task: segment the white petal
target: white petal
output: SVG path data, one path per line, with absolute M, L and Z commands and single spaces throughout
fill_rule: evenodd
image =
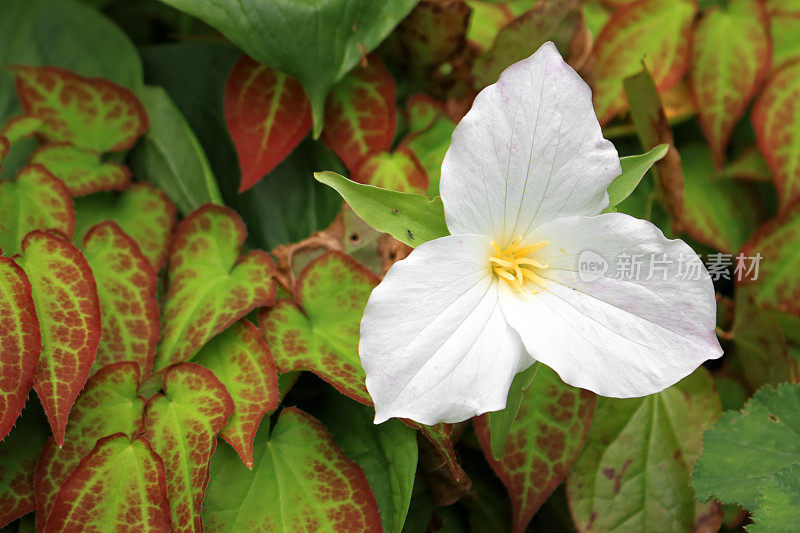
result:
M 535 231 L 536 239 L 549 239 L 550 245 L 543 249 L 538 258 L 550 262 L 550 269 L 545 271 L 547 290 L 523 297 L 508 290 L 500 295 L 506 320 L 519 332 L 528 351 L 538 360 L 554 369 L 566 383 L 612 397 L 636 397 L 658 392 L 674 384 L 695 370 L 703 361 L 721 356 L 722 352 L 715 333 L 716 307 L 714 288 L 706 270 L 692 249 L 681 240 L 667 240 L 659 229 L 648 222 L 617 213 L 591 217 L 573 216 L 549 222 Z M 606 262 L 608 266 L 604 274 L 588 269 L 585 261 Z M 698 267 L 699 277 L 680 274 L 690 263 Z M 627 266 L 639 263 L 641 268 L 637 277 Z M 578 260 L 585 262 L 579 271 Z
M 505 69 L 496 84 L 487 87 L 477 96 L 471 109 L 457 126 L 442 165 L 440 188 L 449 230 L 452 234 L 467 233 L 490 235 L 500 242 L 509 240 L 545 222 L 561 216 L 599 214 L 608 204 L 607 186 L 621 171 L 618 154 L 612 144 L 604 139 L 593 108 L 590 89 L 572 68 L 565 63 L 552 43 L 545 43 L 535 54 Z
M 490 271 L 488 261 L 490 246 L 486 237 L 473 235 L 456 235 L 433 240 L 419 246 L 405 259 L 396 263 L 371 295 L 362 320 L 359 349 L 362 365 L 366 372 L 366 386 L 375 403 L 377 424 L 391 417 L 409 418 L 426 425 L 466 420 L 478 414 L 504 408 L 513 375 L 534 362 L 527 354 L 517 333 L 506 324 L 498 299 L 498 282 Z

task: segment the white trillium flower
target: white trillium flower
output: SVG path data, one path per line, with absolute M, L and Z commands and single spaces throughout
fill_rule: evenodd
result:
M 554 369 L 566 383 L 606 396 L 624 398 L 655 394 L 692 373 L 703 361 L 723 354 L 715 334 L 716 306 L 714 288 L 704 266 L 693 280 L 678 276 L 680 265 L 699 258 L 684 241 L 667 239 L 654 224 L 619 213 L 600 214 L 610 204 L 606 188 L 621 171 L 619 157 L 612 143 L 604 139 L 592 105 L 591 90 L 572 68 L 564 62 L 553 43 L 546 43 L 536 53 L 504 70 L 497 83 L 484 89 L 456 128 L 442 165 L 440 190 L 450 235 L 421 244 L 405 259 L 395 263 L 371 294 L 361 323 L 360 356 L 376 411 L 375 424 L 392 417 L 409 418 L 424 424 L 462 421 L 485 412 L 504 409 L 513 376 L 538 361 Z M 586 251 L 612 265 L 621 257 L 659 257 L 659 273 L 645 260 L 636 276 L 628 279 L 611 270 L 581 277 L 577 258 Z

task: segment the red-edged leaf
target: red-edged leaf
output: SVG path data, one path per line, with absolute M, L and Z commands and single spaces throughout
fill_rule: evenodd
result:
M 27 115 L 41 119 L 43 123 L 38 132 L 50 142 L 68 142 L 80 147 L 93 149 L 100 152 L 124 150 L 130 148 L 148 127 L 148 120 L 145 110 L 133 92 L 103 78 L 87 78 L 58 67 L 12 66 L 15 75 L 17 90 L 23 109 Z
M 388 70 L 376 56 L 371 56 L 366 66 L 357 67 L 328 94 L 325 111 L 325 119 L 322 140 L 333 149 L 351 172 L 356 171 L 367 156 L 373 152 L 388 150 L 391 146 L 396 126 L 395 83 Z
M 413 151 L 407 147 L 402 146 L 392 153 L 386 152 L 375 153 L 368 157 L 354 174 L 353 179 L 358 182 L 396 191 L 421 193 L 427 190 L 429 181 L 426 171 Z
M 697 9 L 694 0 L 641 0 L 614 13 L 603 28 L 595 43 L 593 53 L 595 57 L 593 92 L 595 109 L 602 125 L 606 124 L 617 114 L 625 110 L 627 105 L 621 81 L 641 70 L 641 61 L 645 62 L 655 81 L 659 91 L 666 91 L 677 84 L 686 70 L 690 55 L 690 43 L 692 23 Z
M 4 137 L 12 144 L 25 137 L 30 136 L 38 132 L 44 122 L 36 117 L 22 115 L 15 117 L 7 122 L 0 132 L 0 136 Z
M 164 532 L 170 531 L 170 508 L 167 496 L 164 465 L 145 438 L 140 436 L 132 440 L 125 434 L 119 433 L 99 440 L 89 455 L 83 459 L 58 493 L 51 515 L 44 529 L 45 533 L 69 531 Z
M 276 285 L 272 276 L 275 268 L 273 261 L 267 252 L 255 250 L 240 258 L 241 247 L 246 237 L 246 229 L 240 217 L 232 209 L 209 204 L 200 208 L 182 221 L 176 230 L 170 253 L 168 278 L 169 282 L 163 310 L 162 338 L 157 350 L 155 365 L 156 371 L 172 364 L 189 359 L 210 339 L 257 307 L 272 305 L 275 299 Z
M 0 377 L 0 442 L 8 434 L 24 406 L 35 375 L 41 350 L 41 340 L 39 323 L 34 306 L 31 284 L 22 268 L 12 259 L 0 256 Z
M 95 371 L 109 364 L 127 360 L 136 362 L 144 373 L 150 371 L 159 335 L 160 324 L 157 297 L 157 274 L 132 238 L 127 235 L 114 221 L 107 221 L 94 226 L 84 237 L 83 252 L 93 272 L 96 281 L 102 317 L 102 335 L 93 366 Z
M 767 160 L 774 177 L 775 183 L 778 190 L 780 207 L 784 210 L 800 197 L 800 60 L 789 64 L 775 73 L 755 103 L 751 115 L 759 147 Z
M 145 413 L 145 435 L 151 443 L 153 448 L 163 460 L 166 467 L 167 492 L 172 510 L 173 531 L 178 532 L 202 531 L 202 503 L 209 476 L 209 462 L 216 448 L 216 437 L 228 420 L 234 409 L 234 402 L 223 385 L 210 370 L 194 363 L 181 363 L 167 369 L 164 374 L 164 395 L 158 394 L 149 399 Z
M 373 405 L 365 386 L 365 374 L 358 355 L 360 321 L 370 293 L 379 281 L 376 276 L 347 255 L 337 252 L 330 252 L 311 261 L 299 275 L 294 292 L 296 301 L 285 299 L 278 301 L 275 306 L 263 309 L 259 315 L 259 329 L 273 352 L 278 369 L 282 373 L 299 370 L 307 370 L 313 372 L 343 393 L 359 402 Z
M 713 153 L 718 168 L 722 166 L 728 140 L 735 125 L 744 113 L 749 102 L 769 70 L 771 55 L 771 42 L 769 38 L 769 24 L 763 3 L 758 0 L 736 0 L 729 3 L 727 9 L 717 7 L 706 11 L 695 28 L 689 81 L 693 98 L 699 114 L 700 121 Z
M 121 195 L 97 195 L 76 199 L 76 214 L 77 222 L 75 234 L 75 242 L 82 242 L 86 232 L 93 226 L 105 220 L 114 220 L 129 235 L 136 241 L 141 251 L 148 259 L 153 267 L 157 270 L 166 262 L 171 235 L 176 221 L 176 208 L 163 191 L 146 183 L 135 183 Z
M 220 434 L 236 451 L 244 463 L 251 469 L 253 465 L 253 441 L 259 425 L 264 415 L 278 406 L 279 396 L 276 366 L 271 353 L 255 326 L 247 320 L 241 320 L 230 327 L 207 343 L 192 360 L 210 369 L 223 384 L 235 402 L 235 410 Z
M 429 70 L 450 59 L 465 47 L 467 28 L 469 24 L 471 12 L 470 6 L 463 0 L 421 0 L 397 28 L 396 33 L 405 51 L 408 62 L 423 75 Z
M 22 255 L 18 260 L 31 282 L 33 296 L 42 334 L 42 349 L 34 386 L 50 422 L 56 442 L 62 445 L 68 415 L 76 397 L 85 384 L 95 357 L 101 334 L 99 301 L 95 281 L 88 263 L 79 250 L 69 242 L 55 235 L 40 231 L 33 231 L 26 236 L 22 244 Z
M 0 247 L 6 255 L 10 256 L 19 252 L 22 240 L 31 230 L 55 230 L 68 237 L 72 236 L 75 226 L 75 216 L 72 200 L 67 189 L 62 182 L 55 177 L 41 165 L 29 165 L 20 171 L 15 181 L 0 181 Z
M 503 456 L 499 461 L 492 455 L 488 417 L 484 415 L 475 419 L 475 428 L 486 458 L 495 472 L 509 491 L 513 508 L 513 531 L 518 532 L 524 531 L 534 514 L 566 476 L 582 449 L 591 424 L 596 398 L 593 393 L 565 385 L 555 372 L 541 365 L 532 383 L 525 392 L 517 415 L 511 427 Z
M 55 143 L 41 146 L 32 154 L 30 162 L 34 164 L 41 164 L 55 176 L 63 181 L 72 196 L 80 196 L 99 191 L 116 190 L 123 190 L 129 185 L 131 174 L 129 169 L 123 164 L 103 162 L 100 153 L 90 148 L 83 148 L 66 143 Z
M 104 367 L 90 378 L 77 400 L 70 416 L 63 447 L 59 448 L 53 439 L 48 440 L 39 458 L 34 480 L 37 514 L 37 530 L 42 529 L 49 515 L 59 489 L 73 472 L 83 457 L 91 451 L 98 439 L 120 432 L 130 436 L 140 433 L 143 425 L 143 413 L 145 400 L 138 395 L 140 372 L 138 365 L 132 362 L 122 362 Z
M 444 113 L 445 109 L 443 104 L 429 95 L 422 93 L 416 93 L 408 98 L 406 104 L 406 110 L 409 130 L 414 133 L 420 132 L 427 129 Z
M 758 264 L 757 279 L 753 279 L 755 273 L 743 276 L 742 283 L 753 286 L 755 300 L 760 306 L 800 315 L 800 278 L 797 274 L 800 269 L 800 256 L 797 252 L 800 241 L 800 202 L 772 221 L 759 228 L 742 250 L 743 256 L 752 258 L 760 254 L 760 260 Z M 745 261 L 745 268 L 750 267 L 750 262 Z
M 247 190 L 267 174 L 293 150 L 311 129 L 312 119 L 310 102 L 300 84 L 297 80 L 256 61 L 244 55 L 234 66 L 228 79 L 225 91 L 225 116 L 228 128 L 237 150 L 242 174 L 240 192 Z
M 772 67 L 776 69 L 795 59 L 800 58 L 800 0 L 764 0 L 770 21 L 770 31 L 773 43 Z
M 10 148 L 11 144 L 8 138 L 0 134 L 0 163 L 2 163 L 2 160 L 8 155 Z
M 346 457 L 319 421 L 295 408 L 283 409 L 270 435 L 265 424 L 257 435 L 253 471 L 248 470 L 229 447 L 222 445 L 213 458 L 211 480 L 206 494 L 204 520 L 209 531 L 329 531 L 378 532 L 382 530 L 378 507 L 361 468 Z
M 49 435 L 46 419 L 38 408 L 30 409 L 30 403 L 29 408 L 19 420 L 9 435 L 0 442 L 0 528 L 35 509 L 34 484 L 34 474 L 39 454 Z

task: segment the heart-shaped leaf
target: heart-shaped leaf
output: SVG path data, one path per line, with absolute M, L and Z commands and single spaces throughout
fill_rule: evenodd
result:
M 295 148 L 311 129 L 312 123 L 310 103 L 297 80 L 244 55 L 234 66 L 229 76 L 225 91 L 225 117 L 229 131 L 237 150 L 242 176 L 239 192 L 243 192 L 251 187 L 265 176 Z
M 0 377 L 0 442 L 9 433 L 24 406 L 34 379 L 41 350 L 41 339 L 40 328 L 34 304 L 31 285 L 26 274 L 12 258 L 0 257 Z
M 695 28 L 689 82 L 702 126 L 718 167 L 722 166 L 728 140 L 733 129 L 770 68 L 771 43 L 769 37 L 769 23 L 763 3 L 758 0 L 740 0 L 729 3 L 726 9 L 716 7 L 705 12 Z
M 264 415 L 278 406 L 279 401 L 277 372 L 271 352 L 254 325 L 245 319 L 237 322 L 208 342 L 192 360 L 211 370 L 222 383 L 230 394 L 235 404 L 235 410 L 220 434 L 237 452 L 246 466 L 253 468 L 253 443 L 256 432 Z
M 475 419 L 475 428 L 486 458 L 509 492 L 513 507 L 513 532 L 523 532 L 538 509 L 566 476 L 581 451 L 590 427 L 595 404 L 596 396 L 591 392 L 565 385 L 553 370 L 540 365 L 530 386 L 522 393 L 522 400 L 516 417 L 511 426 L 504 452 L 501 459 L 495 459 L 492 452 L 489 418 L 485 415 Z
M 397 191 L 418 193 L 427 191 L 429 182 L 427 174 L 414 152 L 405 147 L 401 147 L 392 153 L 386 152 L 375 153 L 365 159 L 353 176 L 356 181 L 378 187 Z
M 176 207 L 160 189 L 145 183 L 133 183 L 131 187 L 121 194 L 112 193 L 98 194 L 80 198 L 75 201 L 77 222 L 75 232 L 75 242 L 82 243 L 88 230 L 99 223 L 108 220 L 116 222 L 122 230 L 135 240 L 140 250 L 148 259 L 153 268 L 159 270 L 167 258 L 172 231 L 176 221 Z
M 99 440 L 90 454 L 83 459 L 58 493 L 52 513 L 45 526 L 45 533 L 64 531 L 115 531 L 121 528 L 145 532 L 159 532 L 170 531 L 170 503 L 167 497 L 164 464 L 142 435 L 131 440 L 126 434 L 119 433 Z
M 407 14 L 419 0 L 389 0 L 381 3 L 370 0 L 331 0 L 321 3 L 299 3 L 294 0 L 274 0 L 268 4 L 255 0 L 164 0 L 168 4 L 192 14 L 218 29 L 257 61 L 297 78 L 302 84 L 312 103 L 316 137 L 322 129 L 324 105 L 327 92 L 384 39 Z
M 122 362 L 104 367 L 90 378 L 72 410 L 63 445 L 60 449 L 53 439 L 48 440 L 39 458 L 34 480 L 37 512 L 37 529 L 41 530 L 44 526 L 60 488 L 73 472 L 83 457 L 91 451 L 98 439 L 120 432 L 130 436 L 140 433 L 143 423 L 143 412 L 145 400 L 138 395 L 140 370 L 137 364 L 130 362 Z
M 180 532 L 202 531 L 202 502 L 209 476 L 209 462 L 216 448 L 216 437 L 228 420 L 234 409 L 234 403 L 224 386 L 210 370 L 194 363 L 181 363 L 170 367 L 164 372 L 163 383 L 164 395 L 158 394 L 149 399 L 145 413 L 145 435 L 166 466 L 167 493 L 172 511 L 173 531 Z
M 800 103 L 800 59 L 777 71 L 769 81 L 754 105 L 751 116 L 759 147 L 767 160 L 773 175 L 779 198 L 780 207 L 783 211 L 800 198 Z
M 130 148 L 148 127 L 148 118 L 143 106 L 131 91 L 103 78 L 87 78 L 58 67 L 14 66 L 13 70 L 17 78 L 17 92 L 26 114 L 40 119 L 44 122 L 37 131 L 50 142 L 66 142 L 100 152 L 124 150 Z
M 325 112 L 325 125 L 321 139 L 333 149 L 351 172 L 355 172 L 370 153 L 389 150 L 395 133 L 396 121 L 395 94 L 395 82 L 387 69 L 376 56 L 371 56 L 366 66 L 357 67 L 346 76 L 328 95 Z
M 568 478 L 567 492 L 573 519 L 580 532 L 614 532 L 646 529 L 650 524 L 658 524 L 666 531 L 691 531 L 700 518 L 712 529 L 714 522 L 719 529 L 721 516 L 714 504 L 698 504 L 689 482 L 691 469 L 703 446 L 703 432 L 711 426 L 721 410 L 720 400 L 709 373 L 701 367 L 693 374 L 663 392 L 642 398 L 628 399 L 599 398 L 591 430 L 584 451 L 575 464 Z
M 204 505 L 204 523 L 209 530 L 230 532 L 261 530 L 281 532 L 312 531 L 344 531 L 381 532 L 381 518 L 373 495 L 361 468 L 345 456 L 322 425 L 312 417 L 295 408 L 286 408 L 281 414 L 271 434 L 264 423 L 256 436 L 255 459 L 252 471 L 248 470 L 230 447 L 222 446 L 212 459 L 211 476 Z
M 102 162 L 100 153 L 90 148 L 83 148 L 67 143 L 54 143 L 42 146 L 31 155 L 30 163 L 42 165 L 55 176 L 63 181 L 72 196 L 80 196 L 99 191 L 114 190 L 124 190 L 129 184 L 131 175 L 129 169 L 123 164 Z
M 22 240 L 31 230 L 55 230 L 68 237 L 72 236 L 75 226 L 75 216 L 72 201 L 68 190 L 61 181 L 56 178 L 41 165 L 31 165 L 22 169 L 15 181 L 0 181 L 0 247 L 6 255 L 10 256 L 19 252 Z
M 95 371 L 109 364 L 127 360 L 136 362 L 144 374 L 150 371 L 158 340 L 160 327 L 157 294 L 157 274 L 134 240 L 129 236 L 113 221 L 106 221 L 92 227 L 84 237 L 83 252 L 92 270 L 96 282 L 101 311 L 102 335 L 93 366 Z
M 616 114 L 626 110 L 626 101 L 621 81 L 641 70 L 642 59 L 652 74 L 659 91 L 665 91 L 676 85 L 686 71 L 690 55 L 690 43 L 692 23 L 698 7 L 693 0 L 642 0 L 615 12 L 602 29 L 592 50 L 595 57 L 593 92 L 594 105 L 601 124 L 607 124 Z
M 68 416 L 73 403 L 86 382 L 96 354 L 101 334 L 99 301 L 95 281 L 88 263 L 79 250 L 69 242 L 52 234 L 37 230 L 28 234 L 22 242 L 22 256 L 16 259 L 29 278 L 42 334 L 42 350 L 34 383 L 34 387 L 48 417 L 56 443 L 62 445 Z
M 240 217 L 232 210 L 221 206 L 205 205 L 183 220 L 176 230 L 170 253 L 168 277 L 169 281 L 163 312 L 162 338 L 157 350 L 154 369 L 158 370 L 177 362 L 188 360 L 210 339 L 257 307 L 272 305 L 275 299 L 276 285 L 273 278 L 274 264 L 268 253 L 257 249 L 240 258 L 241 247 L 246 237 L 246 230 Z
M 287 299 L 280 300 L 272 307 L 263 309 L 259 315 L 259 329 L 273 351 L 278 370 L 282 373 L 299 370 L 311 371 L 354 400 L 370 405 L 372 401 L 365 388 L 365 374 L 360 362 L 358 348 L 360 321 L 370 293 L 379 281 L 376 276 L 347 255 L 337 252 L 329 252 L 308 264 L 298 277 L 295 289 L 295 301 Z

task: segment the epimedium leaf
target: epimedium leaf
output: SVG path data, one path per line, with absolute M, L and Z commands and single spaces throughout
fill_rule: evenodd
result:
M 134 183 L 123 193 L 100 193 L 76 199 L 75 204 L 76 225 L 74 239 L 75 243 L 82 243 L 89 229 L 104 221 L 114 221 L 131 237 L 135 240 L 141 252 L 148 260 L 154 269 L 159 270 L 167 259 L 170 239 L 176 220 L 176 208 L 163 191 L 147 183 Z
M 227 126 L 237 150 L 241 171 L 241 181 L 239 192 L 247 190 L 266 175 L 295 148 L 311 129 L 312 123 L 310 103 L 297 80 L 266 65 L 261 64 L 247 56 L 243 56 L 234 66 L 229 76 L 224 94 L 225 116 Z
M 485 415 L 475 419 L 475 429 L 486 457 L 495 472 L 506 487 L 511 497 L 513 510 L 513 532 L 523 532 L 538 509 L 567 475 L 582 449 L 588 433 L 597 397 L 591 392 L 565 385 L 554 371 L 541 365 L 530 385 L 524 392 L 519 409 L 512 424 L 502 459 L 495 459 L 492 449 L 489 419 Z
M 295 408 L 288 408 L 282 411 L 271 433 L 264 423 L 256 435 L 255 458 L 252 472 L 245 467 L 232 449 L 226 446 L 220 447 L 212 459 L 210 480 L 204 504 L 204 523 L 209 530 L 227 532 L 260 530 L 282 532 L 311 531 L 355 531 L 374 532 L 381 531 L 381 520 L 378 508 L 362 469 L 345 455 L 319 421 Z
M 75 226 L 75 214 L 72 200 L 65 185 L 41 165 L 28 165 L 20 171 L 15 181 L 0 181 L 0 248 L 8 256 L 18 253 L 23 239 L 31 230 L 55 230 L 68 237 L 72 236 Z
M 620 158 L 622 173 L 614 179 L 609 186 L 607 191 L 609 195 L 609 210 L 617 205 L 628 197 L 636 188 L 649 169 L 666 155 L 669 149 L 669 144 L 659 144 L 648 152 L 640 155 L 624 157 Z
M 800 243 L 800 203 L 771 221 L 760 227 L 742 249 L 741 253 L 746 257 L 758 258 L 758 271 L 743 277 L 742 284 L 753 285 L 755 301 L 765 307 L 795 314 L 800 313 L 800 286 L 796 273 L 800 267 L 800 257 L 797 253 L 797 243 Z
M 738 252 L 757 228 L 759 216 L 758 207 L 753 200 L 752 192 L 743 184 L 730 179 L 717 178 L 711 151 L 705 145 L 695 144 L 683 148 L 684 201 L 682 218 L 686 232 L 694 238 L 723 252 L 732 253 Z
M 174 363 L 190 359 L 206 342 L 255 308 L 273 304 L 277 288 L 273 278 L 274 264 L 267 251 L 255 250 L 240 258 L 241 247 L 246 237 L 246 230 L 240 217 L 228 208 L 209 204 L 202 207 L 183 220 L 175 231 L 169 259 L 167 292 L 163 307 L 162 334 L 155 360 L 155 369 L 159 370 Z
M 134 360 L 145 374 L 151 370 L 160 328 L 157 294 L 157 273 L 134 240 L 123 231 L 118 224 L 112 221 L 106 221 L 94 226 L 86 233 L 83 242 L 83 253 L 92 270 L 97 287 L 101 313 L 102 334 L 93 366 L 94 371 L 113 363 L 129 360 Z
M 26 137 L 32 136 L 33 134 L 37 133 L 44 123 L 40 118 L 31 116 L 21 115 L 8 120 L 0 132 L 0 136 L 4 137 L 12 144 Z
M 67 143 L 54 143 L 41 146 L 31 156 L 30 163 L 42 165 L 56 177 L 62 180 L 72 196 L 80 196 L 99 191 L 120 190 L 126 189 L 130 182 L 130 170 L 123 164 L 102 161 L 100 153 L 90 148 L 83 148 Z
M 365 388 L 365 374 L 359 359 L 358 348 L 360 321 L 370 293 L 378 282 L 377 276 L 343 253 L 329 252 L 308 264 L 299 275 L 294 291 L 295 301 L 288 299 L 279 300 L 273 307 L 263 309 L 259 315 L 259 329 L 273 352 L 278 371 L 282 373 L 298 370 L 310 370 L 354 400 L 371 406 L 372 400 Z
M 223 384 L 210 370 L 193 363 L 180 363 L 168 368 L 163 375 L 163 394 L 157 394 L 149 399 L 145 411 L 145 426 L 144 433 L 154 450 L 163 459 L 166 469 L 167 494 L 172 512 L 172 530 L 178 532 L 202 531 L 202 510 L 203 498 L 209 476 L 209 463 L 216 447 L 216 437 L 234 411 L 234 402 Z
M 99 301 L 95 282 L 90 266 L 79 250 L 67 240 L 53 234 L 37 230 L 26 235 L 22 245 L 22 254 L 17 260 L 31 282 L 33 298 L 41 330 L 42 349 L 34 382 L 34 387 L 47 415 L 56 441 L 59 445 L 63 444 L 68 415 L 73 403 L 86 382 L 96 354 L 101 334 Z
M 33 384 L 42 344 L 39 323 L 34 305 L 31 283 L 23 270 L 12 258 L 0 257 L 0 377 L 0 442 L 8 434 L 24 407 L 29 390 Z
M 416 432 L 398 420 L 390 420 L 378 425 L 373 424 L 374 412 L 371 408 L 359 404 L 331 390 L 321 402 L 317 417 L 331 433 L 336 444 L 341 447 L 346 456 L 361 467 L 377 502 L 384 531 L 388 533 L 400 533 L 403 529 L 411 499 L 418 458 L 418 450 Z
M 37 529 L 41 530 L 50 514 L 54 502 L 60 488 L 73 472 L 83 458 L 92 450 L 98 439 L 120 432 L 132 436 L 140 432 L 144 421 L 143 413 L 145 401 L 138 393 L 141 370 L 134 362 L 126 361 L 106 366 L 90 377 L 72 409 L 63 446 L 59 447 L 53 439 L 49 439 L 41 452 L 34 477 Z
M 769 35 L 769 22 L 764 4 L 757 0 L 739 0 L 728 3 L 727 8 L 714 7 L 704 12 L 694 31 L 689 82 L 693 98 L 699 114 L 699 118 L 718 168 L 722 166 L 729 137 L 770 68 L 771 45 Z
M 160 187 L 178 207 L 182 214 L 187 215 L 202 205 L 208 203 L 222 204 L 222 200 L 216 180 L 200 143 L 180 112 L 164 90 L 158 87 L 145 87 L 138 93 L 150 118 L 150 127 L 130 155 L 133 173 Z
M 594 421 L 583 452 L 568 477 L 567 492 L 573 519 L 580 532 L 601 531 L 607 532 L 639 530 L 658 523 L 667 531 L 691 531 L 697 521 L 704 520 L 719 527 L 721 516 L 712 504 L 698 504 L 689 482 L 691 469 L 703 447 L 703 431 L 709 428 L 722 409 L 709 372 L 701 368 L 684 380 L 660 393 L 642 398 L 628 399 L 598 398 Z
M 11 144 L 8 138 L 4 135 L 0 135 L 0 164 L 3 160 L 9 154 L 10 150 Z M 3 167 L 0 165 L 0 169 Z
M 770 32 L 773 44 L 772 62 L 773 68 L 777 69 L 788 62 L 800 57 L 800 0 L 765 0 L 765 5 L 769 16 L 770 26 Z
M 449 60 L 459 53 L 466 46 L 466 35 L 471 13 L 470 6 L 463 0 L 422 0 L 399 25 L 395 33 L 405 52 L 405 57 L 417 75 L 426 75 L 435 67 Z
M 424 168 L 412 150 L 402 146 L 393 152 L 380 152 L 374 153 L 365 159 L 361 165 L 353 175 L 353 179 L 361 183 L 367 184 L 386 189 L 404 192 L 419 193 L 427 191 L 429 183 L 428 177 Z
M 384 2 L 369 0 L 330 0 L 323 3 L 299 4 L 293 0 L 277 0 L 267 5 L 257 0 L 165 0 L 166 3 L 198 17 L 219 30 L 257 61 L 297 78 L 302 84 L 312 104 L 315 128 L 314 137 L 318 137 L 323 125 L 323 116 L 326 94 L 339 81 L 370 51 L 376 47 L 412 9 L 419 0 L 391 0 Z
M 390 234 L 396 239 L 411 247 L 449 234 L 445 222 L 443 205 L 440 198 L 430 199 L 423 195 L 393 191 L 355 182 L 333 172 L 319 172 L 314 174 L 317 180 L 335 189 L 361 218 L 375 229 Z
M 395 94 L 395 83 L 390 73 L 377 56 L 370 56 L 365 66 L 356 67 L 328 93 L 325 111 L 325 124 L 321 138 L 340 158 L 351 172 L 356 172 L 370 153 L 390 150 L 395 133 L 396 121 Z
M 795 200 L 800 199 L 800 132 L 800 106 L 798 102 L 800 95 L 800 58 L 779 70 L 770 79 L 753 106 L 751 117 L 759 147 L 769 164 L 778 193 L 780 208 L 785 211 Z
M 532 384 L 541 365 L 537 361 L 527 369 L 515 375 L 510 388 L 505 409 L 488 413 L 483 423 L 489 429 L 491 454 L 494 460 L 501 460 L 505 451 L 510 429 L 517 417 L 526 393 Z
M 148 127 L 148 116 L 144 108 L 132 91 L 103 78 L 87 78 L 58 67 L 13 66 L 12 70 L 16 76 L 17 92 L 26 115 L 41 119 L 43 123 L 38 129 L 38 133 L 51 142 L 67 142 L 83 148 L 95 149 L 99 152 L 124 150 L 130 148 Z
M 743 151 L 738 157 L 723 167 L 719 173 L 719 177 L 730 178 L 762 182 L 772 182 L 772 174 L 766 160 L 756 146 L 751 146 Z
M 91 453 L 84 458 L 60 490 L 44 529 L 46 533 L 59 531 L 80 530 L 110 531 L 124 528 L 138 531 L 157 532 L 170 530 L 170 503 L 167 497 L 164 464 L 145 438 L 141 436 L 131 439 L 125 434 L 119 433 L 99 440 Z
M 606 124 L 617 114 L 627 109 L 622 80 L 639 71 L 643 59 L 652 75 L 659 91 L 665 91 L 676 85 L 686 71 L 690 55 L 690 42 L 692 23 L 698 7 L 693 0 L 642 0 L 616 11 L 604 26 L 595 43 L 593 53 L 595 57 L 593 93 L 595 109 L 602 125 Z
M 0 441 L 0 528 L 35 509 L 34 482 L 34 473 L 40 452 L 49 435 L 46 419 L 39 409 L 29 405 L 29 409 L 25 412 L 8 436 Z
M 796 414 L 800 408 L 800 385 L 781 384 L 775 388 L 765 386 L 749 399 L 741 411 L 733 411 L 723 414 L 713 428 L 703 436 L 703 453 L 695 466 L 692 478 L 692 484 L 700 499 L 715 498 L 724 503 L 736 503 L 748 510 L 756 509 L 757 487 L 771 475 L 790 465 L 800 463 L 800 423 Z
M 199 351 L 192 361 L 210 369 L 221 382 L 231 396 L 235 405 L 235 410 L 219 435 L 234 448 L 244 464 L 251 469 L 253 465 L 253 442 L 260 423 L 265 414 L 277 408 L 279 402 L 278 377 L 275 363 L 269 348 L 254 325 L 245 319 L 235 323 L 223 332 L 212 339 Z
M 766 479 L 759 485 L 756 506 L 753 512 L 753 523 L 746 528 L 748 533 L 766 533 L 778 531 L 794 531 L 800 528 L 800 516 L 796 513 L 800 503 L 800 463 L 795 463 L 782 469 Z

